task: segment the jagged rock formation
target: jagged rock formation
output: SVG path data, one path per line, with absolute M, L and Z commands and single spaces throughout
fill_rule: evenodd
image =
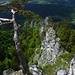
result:
M 74 58 L 71 60 L 69 73 L 68 75 L 75 75 L 75 56 L 74 54 Z
M 22 70 L 16 71 L 13 70 L 13 69 L 10 69 L 3 71 L 3 75 L 24 75 Z
M 49 17 L 46 17 L 44 21 L 45 25 L 49 25 Z
M 49 25 L 49 18 L 47 16 L 44 21 L 44 23 L 43 21 L 41 27 L 40 32 L 41 34 L 44 30 L 45 26 Z
M 63 49 L 59 43 L 60 41 L 60 37 L 59 39 L 56 35 L 55 29 L 54 31 L 53 27 L 50 27 L 46 32 L 46 37 L 45 35 L 44 40 L 41 41 L 41 50 L 40 50 L 38 55 L 37 53 L 38 49 L 35 50 L 35 55 L 33 59 L 33 61 L 36 61 L 38 62 L 38 65 L 41 65 L 43 67 L 47 64 L 54 64 L 56 60 L 56 59 L 63 51 Z M 37 60 L 38 60 L 39 61 L 37 61 Z
M 31 20 L 30 27 L 33 27 L 34 26 L 34 22 L 32 21 Z
M 30 27 L 33 27 L 37 26 L 39 21 L 38 20 L 34 21 L 32 20 L 30 24 Z
M 68 75 L 67 71 L 65 70 L 59 70 L 57 73 L 57 75 Z
M 34 65 L 28 69 L 32 71 L 32 75 L 42 75 L 42 71 L 39 69 L 38 69 L 37 65 Z
M 10 69 L 5 70 L 3 71 L 3 75 L 24 75 L 22 70 L 14 71 L 14 70 L 10 68 Z M 42 75 L 42 70 L 38 69 L 37 65 L 34 65 L 29 68 L 29 69 L 32 75 Z
M 53 27 L 50 27 L 46 33 L 46 36 L 42 42 L 41 47 L 41 52 L 42 50 L 41 56 L 38 62 L 38 64 L 42 64 L 42 63 L 46 64 L 47 63 L 54 64 L 57 56 L 59 56 L 63 51 L 63 49 L 59 43 L 60 39 L 58 38 L 57 38 L 55 30 L 54 31 Z
M 41 25 L 40 33 L 42 33 L 43 32 L 45 27 L 45 23 L 43 21 L 42 23 L 42 27 Z
M 3 71 L 3 75 L 7 75 L 15 71 L 11 69 L 11 68 Z
M 36 27 L 40 21 L 41 20 L 36 20 L 32 19 L 32 21 L 30 21 L 26 20 L 24 24 L 24 26 L 29 25 L 30 25 L 31 29 L 32 27 Z

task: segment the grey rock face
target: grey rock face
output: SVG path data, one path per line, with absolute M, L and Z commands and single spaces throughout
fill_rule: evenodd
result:
M 49 18 L 47 16 L 44 21 L 43 23 L 42 21 L 42 25 L 40 30 L 41 34 L 44 30 L 45 26 L 47 26 L 49 23 Z
M 32 74 L 35 75 L 42 75 L 42 71 L 39 69 L 38 69 L 37 65 L 33 65 L 33 66 L 28 69 L 31 70 L 32 70 Z
M 22 71 L 23 70 L 18 70 L 20 71 L 16 71 L 8 75 L 24 75 Z
M 35 21 L 31 21 L 30 26 L 31 27 L 33 27 L 37 26 L 37 25 L 39 21 L 37 20 Z
M 45 27 L 45 23 L 43 21 L 42 23 L 42 27 L 41 25 L 40 33 L 42 33 L 43 32 Z
M 59 70 L 57 73 L 57 75 L 68 75 L 67 71 L 65 70 Z
M 47 30 L 46 35 L 47 36 L 45 36 L 43 41 L 41 41 L 41 48 L 39 52 L 39 53 L 38 55 L 36 51 L 38 50 L 36 48 L 35 52 L 35 56 L 33 57 L 33 61 L 37 61 L 38 65 L 41 65 L 42 67 L 42 69 L 45 65 L 50 64 L 54 64 L 56 60 L 56 59 L 63 51 L 63 49 L 59 43 L 60 41 L 60 37 L 59 39 L 56 35 L 55 29 L 54 31 L 53 27 L 51 27 Z
M 34 23 L 34 27 L 37 26 L 38 22 L 38 21 L 37 19 Z
M 17 71 L 9 70 L 10 69 L 3 71 L 3 75 L 24 75 L 22 71 L 22 70 Z
M 8 75 L 9 69 L 8 70 L 4 70 L 3 73 L 3 75 Z
M 11 69 L 8 69 L 3 71 L 3 75 L 9 75 L 9 74 L 14 72 L 14 70 L 10 68 Z
M 34 26 L 34 22 L 32 21 L 31 20 L 30 27 L 33 27 Z
M 70 66 L 69 74 L 67 75 L 75 75 L 75 59 L 74 57 L 71 61 Z
M 49 23 L 49 18 L 47 16 L 44 21 L 45 25 L 48 25 Z
M 63 49 L 59 43 L 60 39 L 60 37 L 59 39 L 56 35 L 55 29 L 54 31 L 53 27 L 50 27 L 46 33 L 46 36 L 42 42 L 41 47 L 41 53 L 42 51 L 41 56 L 38 61 L 38 64 L 41 64 L 44 66 L 46 63 L 54 64 L 56 60 L 56 57 L 60 55 L 63 51 Z M 42 64 L 42 63 L 43 63 L 44 64 Z

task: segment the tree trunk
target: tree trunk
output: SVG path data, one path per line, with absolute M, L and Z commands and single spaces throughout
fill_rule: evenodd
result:
M 12 19 L 0 18 L 1 21 L 6 21 L 3 23 L 1 22 L 0 26 L 1 25 L 9 23 L 13 23 L 14 29 L 14 35 L 13 39 L 15 43 L 15 45 L 19 59 L 21 66 L 22 64 L 23 74 L 29 75 L 29 69 L 28 65 L 25 60 L 24 57 L 23 52 L 21 46 L 21 44 L 19 38 L 18 31 L 19 27 L 16 22 L 15 19 L 15 15 L 14 14 L 18 11 L 14 11 L 12 8 L 11 11 L 13 15 L 12 14 Z
M 13 40 L 14 38 L 15 45 L 17 52 L 17 53 L 19 57 L 20 64 L 22 65 L 23 71 L 24 74 L 29 75 L 29 69 L 28 65 L 25 60 L 24 57 L 23 52 L 21 46 L 20 40 L 19 39 L 18 30 L 19 26 L 17 24 L 15 20 L 14 14 L 13 14 L 12 18 L 13 22 L 12 20 L 14 28 L 14 35 Z

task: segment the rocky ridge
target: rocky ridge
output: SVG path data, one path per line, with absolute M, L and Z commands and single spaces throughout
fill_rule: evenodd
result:
M 33 58 L 33 62 L 37 62 L 38 65 L 42 65 L 42 67 L 46 66 L 48 64 L 54 64 L 56 60 L 57 57 L 60 56 L 63 51 L 63 48 L 60 43 L 60 38 L 58 38 L 54 29 L 52 28 L 54 27 L 49 27 L 45 33 L 45 36 L 41 36 L 44 37 L 42 41 L 41 39 L 41 47 L 39 50 L 38 47 L 35 51 L 35 54 Z M 40 31 L 40 36 L 44 31 L 45 27 L 49 25 L 49 19 L 47 16 L 45 20 L 44 21 L 43 23 L 42 21 L 42 25 Z
M 67 75 L 75 75 L 75 54 L 74 57 L 71 61 L 70 64 L 69 74 Z
M 36 49 L 35 55 L 33 59 L 33 61 L 36 61 L 38 62 L 38 65 L 42 65 L 43 68 L 46 64 L 54 64 L 56 60 L 56 59 L 63 51 L 63 49 L 59 42 L 60 42 L 60 37 L 59 39 L 56 35 L 55 29 L 54 31 L 53 27 L 51 27 L 47 30 L 45 38 L 43 38 L 45 39 L 41 41 L 41 48 L 39 52 L 40 52 L 40 56 L 38 53 L 37 55 L 37 50 L 39 49 Z M 38 60 L 39 61 L 37 61 L 37 60 Z
M 46 33 L 46 37 L 44 39 L 41 43 L 43 43 L 41 45 L 41 49 L 42 53 L 40 58 L 38 62 L 39 65 L 40 63 L 40 62 L 44 60 L 45 58 L 47 62 L 45 63 L 49 62 L 47 63 L 54 64 L 55 63 L 56 57 L 58 57 L 63 51 L 63 49 L 59 43 L 60 41 L 60 37 L 59 39 L 56 35 L 55 29 L 54 31 L 53 27 L 50 27 Z

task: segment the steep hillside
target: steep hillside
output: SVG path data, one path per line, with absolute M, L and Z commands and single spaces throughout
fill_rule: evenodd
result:
M 69 25 L 71 24 L 66 20 L 65 19 L 58 22 L 54 22 L 50 16 L 48 18 L 47 16 L 45 20 L 41 18 L 39 18 L 35 19 L 35 18 L 32 20 L 27 20 L 24 22 L 24 26 L 22 27 L 21 28 L 19 31 L 20 32 L 19 35 L 20 40 L 22 41 L 21 44 L 26 61 L 27 62 L 29 63 L 29 66 L 31 70 L 33 70 L 33 71 L 32 71 L 30 71 L 34 73 L 34 71 L 34 69 L 38 68 L 35 66 L 37 65 L 39 69 L 37 70 L 38 72 L 40 68 L 41 69 L 39 73 L 42 72 L 43 72 L 44 75 L 56 75 L 57 71 L 61 68 L 62 69 L 66 69 L 68 72 L 69 70 L 70 65 L 69 67 L 70 62 L 74 55 L 75 51 L 75 31 L 74 29 L 70 29 Z M 0 39 L 1 39 L 0 44 L 0 55 L 4 57 L 0 57 L 0 74 L 3 74 L 1 73 L 6 71 L 5 70 L 10 71 L 8 72 L 9 74 L 11 69 L 9 68 L 15 69 L 10 72 L 12 73 L 11 75 L 13 74 L 12 71 L 16 74 L 16 73 L 20 72 L 22 75 L 22 70 L 19 69 L 23 69 L 22 68 L 20 64 L 19 60 L 17 56 L 17 53 L 15 51 L 14 44 L 12 40 L 13 40 L 13 30 L 9 31 L 11 30 L 5 30 L 2 25 L 1 27 L 0 34 L 1 34 Z M 15 72 L 16 70 L 20 70 L 20 71 Z M 9 33 L 10 31 L 10 35 Z

